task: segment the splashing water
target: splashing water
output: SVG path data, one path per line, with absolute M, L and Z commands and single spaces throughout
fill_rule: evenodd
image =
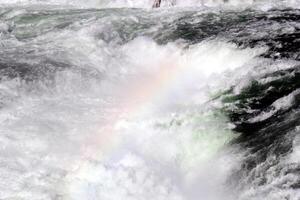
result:
M 115 7 L 151 7 L 151 1 L 8 1 L 0 0 L 0 43 L 2 47 L 0 51 L 0 142 L 0 199 L 26 199 L 147 200 L 151 199 L 172 200 L 282 199 L 287 198 L 293 200 L 299 198 L 297 169 L 299 165 L 299 145 L 297 113 L 298 89 L 298 49 L 284 49 L 284 45 L 295 44 L 297 39 L 291 41 L 285 38 L 297 38 L 299 22 L 299 11 L 295 9 L 262 11 L 269 7 L 297 5 L 297 1 L 283 1 L 277 5 L 273 3 L 232 1 L 226 3 L 215 1 L 188 1 L 164 2 L 162 7 L 167 7 L 173 3 L 176 8 L 165 8 L 154 10 L 122 8 Z M 275 124 L 281 133 L 274 136 L 267 131 Z M 237 6 L 235 11 L 220 8 L 207 8 L 206 6 Z M 288 86 L 277 88 L 282 77 Z M 252 6 L 252 10 L 245 10 L 241 4 Z M 180 8 L 188 5 L 201 7 Z M 280 149 L 279 153 L 274 150 L 274 146 Z M 285 147 L 281 139 L 288 142 Z M 260 32 L 253 36 L 252 31 Z M 273 94 L 272 98 L 264 95 Z

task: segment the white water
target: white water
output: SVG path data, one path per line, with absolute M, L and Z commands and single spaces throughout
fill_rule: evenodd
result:
M 263 60 L 255 57 L 263 52 L 265 48 L 239 49 L 234 45 L 218 39 L 206 41 L 191 46 L 179 41 L 160 46 L 150 38 L 140 37 L 121 45 L 117 44 L 120 39 L 116 33 L 108 30 L 111 25 L 108 18 L 79 30 L 67 29 L 60 32 L 50 32 L 40 36 L 33 41 L 34 45 L 42 44 L 40 56 L 48 56 L 77 67 L 64 69 L 55 75 L 54 82 L 51 88 L 44 81 L 28 84 L 19 79 L 1 81 L 0 93 L 8 97 L 0 113 L 0 144 L 2 148 L 0 152 L 0 199 L 18 199 L 123 200 L 225 200 L 230 199 L 230 193 L 224 184 L 232 170 L 239 168 L 241 156 L 240 150 L 227 145 L 236 135 L 230 131 L 232 125 L 228 123 L 228 119 L 216 110 L 219 102 L 207 102 L 213 95 L 248 76 L 254 64 Z M 152 3 L 147 1 L 36 1 L 1 1 L 1 3 L 39 3 L 72 5 L 78 7 L 150 7 Z M 259 198 L 264 191 L 255 196 L 255 191 L 249 191 L 241 197 L 247 199 Z M 99 39 L 95 35 L 104 32 L 113 39 L 108 43 Z M 178 6 L 202 5 L 197 1 L 178 1 Z M 299 152 L 297 140 L 290 160 L 296 162 Z M 9 38 L 15 44 L 26 47 L 25 43 Z M 246 2 L 230 1 L 229 5 L 238 5 Z M 213 5 L 212 1 L 206 1 L 206 5 Z M 290 1 L 291 5 L 298 2 Z M 273 195 L 268 200 L 274 200 Z
M 226 145 L 235 135 L 228 130 L 227 119 L 220 114 L 214 114 L 209 105 L 205 108 L 202 104 L 209 99 L 209 95 L 223 88 L 225 83 L 229 84 L 234 69 L 242 67 L 255 58 L 263 50 L 255 49 L 238 50 L 236 46 L 222 41 L 206 41 L 186 49 L 184 44 L 174 43 L 160 46 L 148 38 L 138 38 L 121 46 L 109 45 L 92 37 L 88 29 L 77 32 L 67 31 L 54 37 L 47 35 L 37 39 L 43 41 L 47 38 L 55 38 L 56 47 L 67 51 L 60 59 L 67 59 L 73 63 L 85 67 L 92 73 L 87 75 L 72 69 L 62 71 L 56 75 L 54 88 L 48 88 L 41 84 L 23 86 L 19 79 L 1 82 L 1 91 L 17 91 L 9 96 L 19 98 L 7 104 L 0 113 L 1 151 L 1 199 L 51 199 L 60 197 L 64 199 L 101 199 L 105 200 L 152 199 L 215 199 L 226 193 L 222 185 L 228 174 L 238 163 L 239 158 L 228 152 L 234 149 L 227 149 Z M 93 77 L 93 68 L 100 70 L 104 76 L 100 79 Z
M 162 0 L 162 7 L 198 7 L 219 7 L 219 6 L 232 9 L 233 8 L 243 8 L 251 6 L 256 8 L 265 10 L 274 7 L 283 7 L 287 6 L 295 8 L 300 6 L 300 2 L 297 0 L 230 0 L 226 1 L 222 0 Z M 72 6 L 82 8 L 93 8 L 124 7 L 147 8 L 151 8 L 153 4 L 154 0 L 1 0 L 0 4 L 15 4 L 19 6 L 22 5 L 27 5 L 42 4 L 49 5 L 68 6 Z

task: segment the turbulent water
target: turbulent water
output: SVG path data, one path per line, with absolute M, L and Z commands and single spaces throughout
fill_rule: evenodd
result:
M 192 0 L 162 1 L 162 8 L 151 9 L 152 1 L 144 0 L 61 0 L 0 0 L 0 200 L 194 200 L 300 200 L 300 9 L 300 2 L 296 0 L 270 1 L 222 0 Z

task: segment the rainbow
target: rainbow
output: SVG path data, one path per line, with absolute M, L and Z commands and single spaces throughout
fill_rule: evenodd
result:
M 159 62 L 154 73 L 147 73 L 142 76 L 142 78 L 138 78 L 130 81 L 126 88 L 127 93 L 123 98 L 122 102 L 126 102 L 117 107 L 118 112 L 111 113 L 109 117 L 109 121 L 107 121 L 105 126 L 100 128 L 98 131 L 86 140 L 84 146 L 87 147 L 95 147 L 90 150 L 84 149 L 83 152 L 83 156 L 88 158 L 92 158 L 99 159 L 103 153 L 107 154 L 113 147 L 116 142 L 116 138 L 114 137 L 116 130 L 116 125 L 124 118 L 128 119 L 132 119 L 142 111 L 144 107 L 155 100 L 160 98 L 169 91 L 174 82 L 178 80 L 185 69 L 184 64 L 177 61 L 182 58 L 173 59 L 176 56 L 171 56 L 169 59 Z M 98 153 L 95 154 L 95 148 Z

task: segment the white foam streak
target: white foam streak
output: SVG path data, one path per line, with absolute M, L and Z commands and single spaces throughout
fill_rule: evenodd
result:
M 279 111 L 284 111 L 290 108 L 294 105 L 295 99 L 300 94 L 300 90 L 295 90 L 290 94 L 278 99 L 270 105 L 270 110 L 266 112 L 262 112 L 262 113 L 254 117 L 249 120 L 248 121 L 252 123 L 265 120 L 273 116 L 273 115 Z

